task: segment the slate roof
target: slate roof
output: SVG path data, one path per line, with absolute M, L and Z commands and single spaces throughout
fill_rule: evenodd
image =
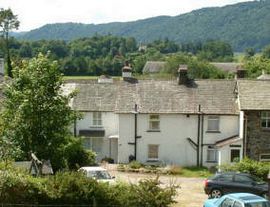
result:
M 215 62 L 211 62 L 210 64 L 214 65 L 216 67 L 221 70 L 225 72 L 229 72 L 236 73 L 237 69 L 242 66 L 241 65 L 240 63 L 227 62 L 225 63 Z
M 238 82 L 238 86 L 239 100 L 240 110 L 270 110 L 270 81 L 268 80 L 239 80 Z
M 236 103 L 236 99 L 234 91 L 236 83 L 234 80 L 196 80 L 192 86 L 178 85 L 176 79 L 175 81 L 153 80 L 140 80 L 135 84 L 128 83 L 124 81 L 115 81 L 112 84 L 106 83 L 101 84 L 96 81 L 90 81 L 83 83 L 76 83 L 76 90 L 80 93 L 73 99 L 73 108 L 80 111 L 111 111 L 117 113 L 131 113 L 134 109 L 135 104 L 139 105 L 137 110 L 141 113 L 190 113 L 188 114 L 198 113 L 198 106 L 201 105 L 201 112 L 208 114 L 237 114 L 238 111 Z
M 143 73 L 158 73 L 164 69 L 166 62 L 160 61 L 147 61 L 143 69 Z

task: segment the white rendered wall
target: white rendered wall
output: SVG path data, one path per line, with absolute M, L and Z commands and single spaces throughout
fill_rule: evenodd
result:
M 110 141 L 109 136 L 113 135 L 117 135 L 120 133 L 118 132 L 119 126 L 118 119 L 118 115 L 112 112 L 102 112 L 102 125 L 105 131 L 105 136 L 100 138 L 101 140 L 102 138 L 102 148 L 101 153 L 97 156 L 98 161 L 99 161 L 106 156 L 109 157 L 110 155 Z M 76 124 L 77 135 L 79 134 L 79 130 L 87 130 L 91 129 L 92 125 L 93 112 L 83 112 L 83 118 L 82 120 L 78 120 Z M 117 162 L 118 157 L 117 156 L 117 141 L 114 137 L 112 140 L 111 138 L 111 148 L 112 146 L 111 152 L 113 156 L 112 158 Z
M 160 114 L 160 132 L 149 132 L 148 114 L 138 114 L 138 136 L 142 136 L 142 138 L 138 139 L 137 152 L 137 159 L 141 162 L 147 162 L 148 158 L 148 144 L 155 144 L 159 145 L 159 160 L 167 164 L 175 164 L 185 166 L 189 166 L 196 165 L 196 151 L 187 140 L 188 137 L 192 139 L 195 143 L 197 142 L 198 124 L 198 115 L 189 115 L 189 116 L 181 114 Z M 119 117 L 119 149 L 118 147 L 119 163 L 127 163 L 129 155 L 134 154 L 134 145 L 127 144 L 130 142 L 134 142 L 134 114 L 120 114 Z M 204 144 L 215 144 L 216 141 L 224 139 L 234 135 L 238 134 L 238 129 L 239 123 L 238 116 L 220 116 L 220 133 L 207 133 L 207 116 L 204 117 Z M 218 163 L 212 163 L 210 164 L 206 162 L 206 153 L 207 147 L 204 147 L 203 152 L 203 165 L 215 165 Z
M 224 115 L 219 117 L 219 125 L 220 127 L 219 132 L 209 132 L 207 131 L 208 123 L 208 116 L 204 116 L 204 136 L 203 140 L 204 144 L 213 144 L 218 141 L 234 136 L 239 134 L 239 116 L 226 116 Z M 210 167 L 214 165 L 216 165 L 219 163 L 215 163 L 207 162 L 207 150 L 208 146 L 204 146 L 203 149 L 203 165 L 207 167 Z M 226 157 L 226 156 L 231 154 L 230 153 L 229 149 L 226 148 L 222 149 L 222 159 L 228 159 Z M 227 150 L 229 152 L 223 152 Z M 225 164 L 223 160 L 222 161 L 222 163 Z

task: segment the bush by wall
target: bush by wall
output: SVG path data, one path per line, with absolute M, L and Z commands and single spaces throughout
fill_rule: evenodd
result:
M 259 178 L 263 180 L 266 180 L 270 169 L 270 163 L 266 162 L 261 162 L 253 160 L 246 158 L 245 158 L 239 162 L 234 164 L 235 165 L 225 165 L 221 167 L 221 170 L 224 171 L 237 171 L 241 172 L 248 173 Z

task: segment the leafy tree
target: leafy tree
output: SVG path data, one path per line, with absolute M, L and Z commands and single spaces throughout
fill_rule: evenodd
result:
M 263 71 L 266 73 L 270 74 L 270 59 L 265 58 L 258 56 L 254 56 L 250 58 L 246 60 L 245 60 L 244 64 L 244 68 L 246 68 L 248 75 L 248 77 L 252 78 L 256 78 L 261 75 Z
M 14 29 L 18 29 L 20 23 L 17 18 L 17 15 L 14 15 L 11 9 L 7 9 L 7 10 L 1 8 L 0 11 L 0 26 L 3 39 L 4 37 L 5 43 L 6 54 L 7 68 L 8 76 L 11 77 L 12 77 L 12 68 L 10 55 L 9 46 L 9 32 Z
M 262 52 L 262 56 L 265 58 L 266 58 L 270 59 L 270 45 L 269 45 L 265 47 Z
M 253 48 L 246 48 L 245 51 L 245 57 L 248 58 L 253 57 L 255 54 L 255 49 Z
M 209 41 L 203 44 L 201 52 L 198 53 L 198 57 L 201 59 L 209 61 L 217 61 L 228 62 L 232 61 L 233 57 L 233 51 L 231 45 L 228 43 L 220 41 Z
M 67 95 L 61 94 L 61 88 L 63 83 L 62 76 L 59 70 L 57 62 L 53 62 L 46 56 L 40 54 L 38 57 L 23 62 L 15 67 L 13 71 L 14 79 L 7 83 L 4 91 L 5 99 L 3 103 L 4 108 L 2 113 L 3 125 L 6 137 L 10 140 L 15 140 L 18 144 L 23 153 L 20 158 L 27 160 L 30 152 L 34 152 L 41 159 L 50 159 L 55 170 L 65 166 L 64 146 L 69 143 L 72 138 L 71 136 L 70 127 L 77 115 L 75 112 L 73 112 L 68 104 L 74 93 Z

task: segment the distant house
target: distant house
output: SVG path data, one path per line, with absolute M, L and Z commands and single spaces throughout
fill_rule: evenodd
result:
M 241 63 L 229 62 L 221 63 L 223 62 L 211 62 L 210 64 L 225 72 L 230 72 L 236 74 L 237 70 L 242 67 L 242 64 Z
M 164 70 L 166 62 L 160 61 L 147 61 L 143 69 L 143 73 L 145 74 L 150 73 L 158 73 Z

